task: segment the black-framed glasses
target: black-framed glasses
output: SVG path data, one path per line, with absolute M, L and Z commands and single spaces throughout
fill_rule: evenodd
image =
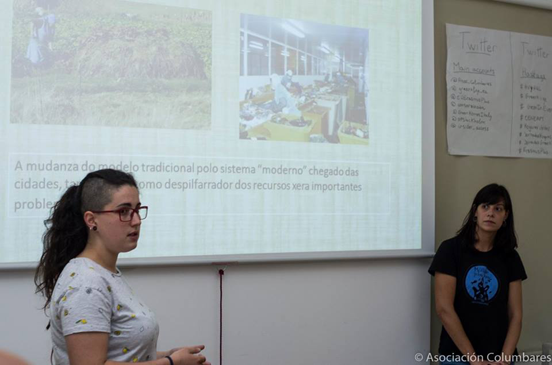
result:
M 90 211 L 93 213 L 118 213 L 121 222 L 129 222 L 133 220 L 134 214 L 137 214 L 140 220 L 146 220 L 148 213 L 148 206 L 142 206 L 137 208 L 126 207 L 122 207 L 114 210 L 96 211 Z

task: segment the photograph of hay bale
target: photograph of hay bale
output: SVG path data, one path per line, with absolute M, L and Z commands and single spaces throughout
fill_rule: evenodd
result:
M 11 98 L 11 124 L 42 124 L 209 130 L 211 126 L 212 13 L 208 11 L 113 0 L 14 0 L 12 56 Z
M 352 144 L 367 146 L 369 141 L 368 124 L 368 51 L 369 31 L 365 29 L 323 24 L 297 20 L 241 14 L 240 60 L 240 138 L 256 140 Z

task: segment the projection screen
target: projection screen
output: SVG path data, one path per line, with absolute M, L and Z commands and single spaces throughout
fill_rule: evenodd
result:
M 149 205 L 149 215 L 142 225 L 138 249 L 122 256 L 124 264 L 162 264 L 424 256 L 434 253 L 434 222 L 433 1 L 401 0 L 301 0 L 285 1 L 251 0 L 222 1 L 164 0 L 127 1 L 115 0 L 6 0 L 0 15 L 0 268 L 31 268 L 41 255 L 45 219 L 63 192 L 93 170 L 112 167 L 133 173 L 139 183 L 142 205 Z

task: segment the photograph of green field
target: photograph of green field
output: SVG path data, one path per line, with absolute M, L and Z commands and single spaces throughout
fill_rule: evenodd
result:
M 14 0 L 11 93 L 11 124 L 43 124 L 210 130 L 211 124 L 212 15 L 210 11 L 112 0 Z

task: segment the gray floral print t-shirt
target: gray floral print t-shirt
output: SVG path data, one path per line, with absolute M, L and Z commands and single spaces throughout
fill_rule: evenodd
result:
M 74 258 L 67 264 L 57 281 L 49 308 L 55 365 L 68 365 L 69 361 L 66 342 L 64 337 L 73 334 L 85 332 L 104 332 L 109 334 L 107 359 L 112 361 L 131 362 L 142 362 L 156 359 L 156 352 L 159 329 L 154 313 L 137 297 L 119 271 L 113 273 L 88 258 Z

